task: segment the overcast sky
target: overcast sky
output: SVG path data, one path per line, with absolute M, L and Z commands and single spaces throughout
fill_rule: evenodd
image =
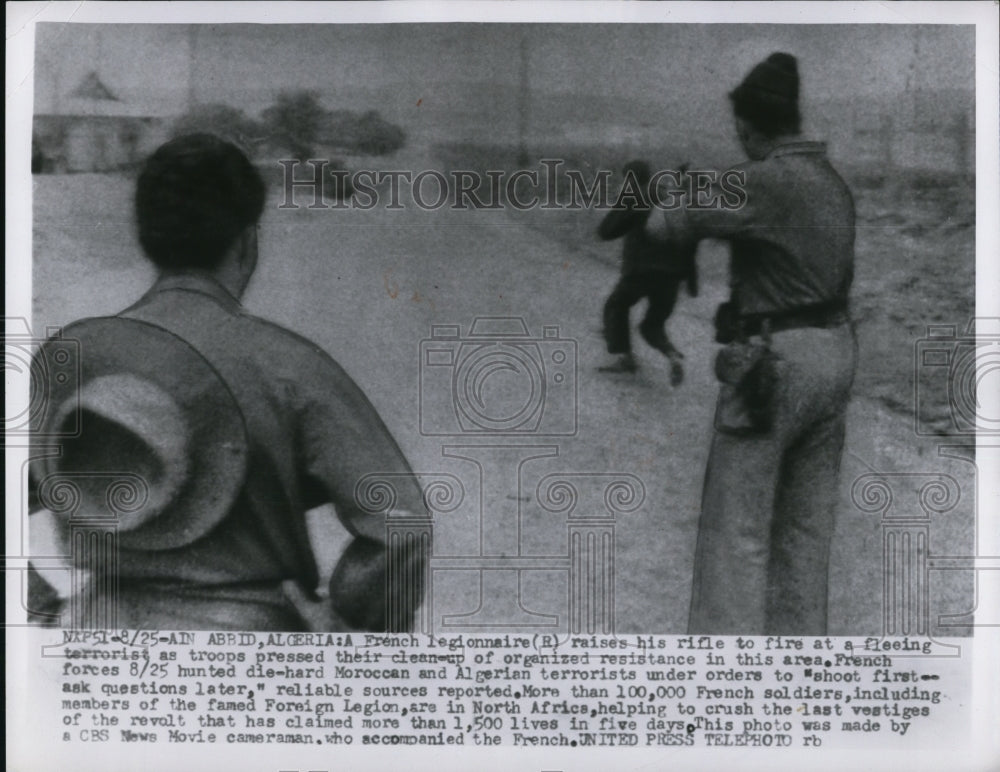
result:
M 654 99 L 662 95 L 716 98 L 733 86 L 753 63 L 775 50 L 785 50 L 799 57 L 804 92 L 834 97 L 899 93 L 910 84 L 922 88 L 973 88 L 973 31 L 971 27 L 876 25 L 562 25 L 409 24 L 363 25 L 213 25 L 194 28 L 184 25 L 106 25 L 48 24 L 37 27 L 36 109 L 46 109 L 56 91 L 66 94 L 89 71 L 96 68 L 107 84 L 127 97 L 143 93 L 155 98 L 184 103 L 193 71 L 199 101 L 227 100 L 245 88 L 274 92 L 283 88 L 316 88 L 331 94 L 339 87 L 370 87 L 393 83 L 409 83 L 418 99 L 420 86 L 460 81 L 518 82 L 519 40 L 527 38 L 531 88 L 538 91 L 580 91 Z M 251 113 L 264 105 L 249 104 Z

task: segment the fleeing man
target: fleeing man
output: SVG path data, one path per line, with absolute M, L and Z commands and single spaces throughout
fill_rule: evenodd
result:
M 631 373 L 639 369 L 631 347 L 630 309 L 644 298 L 649 301 L 639 328 L 640 334 L 649 345 L 666 356 L 670 360 L 672 385 L 679 385 L 683 379 L 682 353 L 669 341 L 664 325 L 675 307 L 680 285 L 685 282 L 689 294 L 694 297 L 698 292 L 695 256 L 698 242 L 682 233 L 674 234 L 653 233 L 647 227 L 652 211 L 650 184 L 651 172 L 648 162 L 633 159 L 623 167 L 624 181 L 619 201 L 624 205 L 609 212 L 599 225 L 598 234 L 603 241 L 624 238 L 620 278 L 606 301 L 603 312 L 604 334 L 608 352 L 614 359 L 598 369 L 603 372 Z

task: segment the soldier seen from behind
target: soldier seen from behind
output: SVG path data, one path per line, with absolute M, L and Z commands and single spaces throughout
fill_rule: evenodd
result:
M 66 436 L 59 453 L 36 454 L 30 478 L 41 506 L 31 513 L 35 533 L 46 529 L 65 555 L 79 520 L 52 491 L 55 485 L 72 484 L 83 515 L 96 517 L 106 510 L 106 480 L 119 478 L 133 490 L 127 511 L 115 521 L 114 559 L 68 589 L 62 603 L 80 627 L 98 626 L 112 612 L 116 627 L 144 630 L 409 630 L 424 592 L 423 552 L 390 544 L 388 512 L 376 513 L 357 496 L 360 482 L 369 474 L 385 474 L 397 480 L 392 514 L 428 515 L 418 480 L 386 425 L 357 383 L 315 343 L 246 311 L 241 300 L 258 266 L 258 232 L 266 201 L 265 180 L 240 148 L 213 135 L 192 133 L 166 142 L 147 159 L 136 185 L 135 214 L 139 243 L 156 270 L 156 281 L 138 301 L 117 315 L 79 321 L 63 330 L 82 352 L 79 382 L 50 376 L 60 353 L 55 338 L 40 349 L 37 386 L 54 407 L 40 412 L 34 442 Z M 320 597 L 321 568 L 313 549 L 306 512 L 326 505 L 326 517 L 337 516 L 350 537 L 332 571 L 328 597 Z M 73 437 L 59 427 L 79 412 L 80 428 Z M 90 567 L 94 560 L 74 552 L 76 562 Z M 295 259 L 290 255 L 268 254 L 266 260 Z M 49 618 L 64 616 L 58 607 Z
M 778 51 L 756 65 L 730 94 L 735 131 L 748 159 L 734 170 L 745 182 L 742 206 L 689 207 L 665 213 L 670 229 L 693 238 L 720 238 L 731 245 L 731 298 L 716 315 L 716 340 L 724 345 L 717 354 L 715 371 L 720 383 L 714 431 L 703 490 L 688 633 L 821 636 L 827 634 L 828 568 L 840 489 L 838 475 L 845 442 L 847 413 L 857 362 L 857 345 L 848 305 L 854 272 L 855 212 L 851 191 L 828 159 L 825 144 L 807 139 L 801 132 L 799 64 L 793 55 Z

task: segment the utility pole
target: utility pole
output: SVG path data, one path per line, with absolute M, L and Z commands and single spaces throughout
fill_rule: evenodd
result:
M 102 28 L 100 26 L 96 26 L 96 51 L 94 60 L 95 64 L 95 69 L 99 77 L 103 68 L 104 52 L 104 36 Z
M 196 106 L 196 69 L 195 65 L 197 54 L 197 43 L 198 29 L 197 25 L 193 24 L 188 27 L 189 67 L 188 72 L 188 86 L 187 101 L 188 109 L 191 110 Z
M 529 63 L 528 43 L 526 32 L 522 32 L 519 45 L 519 55 L 520 61 L 518 99 L 518 162 L 521 168 L 525 168 L 529 162 L 526 138 L 528 119 L 529 83 L 528 67 Z
M 57 115 L 60 113 L 62 103 L 63 71 L 66 56 L 62 55 L 63 48 L 58 45 L 51 45 L 46 55 L 47 60 L 51 63 L 52 79 L 52 101 L 51 112 Z M 57 43 L 61 42 L 58 37 L 52 36 L 56 38 Z

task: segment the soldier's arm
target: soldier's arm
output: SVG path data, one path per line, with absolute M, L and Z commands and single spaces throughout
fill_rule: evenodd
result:
M 357 496 L 359 482 L 369 474 L 389 475 L 395 495 L 393 514 L 426 514 L 422 492 L 408 463 L 383 421 L 360 388 L 335 362 L 324 356 L 315 361 L 315 369 L 299 387 L 299 443 L 308 507 L 328 502 L 333 504 L 341 521 L 354 538 L 344 552 L 334 571 L 329 592 L 334 611 L 356 629 L 386 631 L 389 625 L 409 626 L 413 620 L 402 621 L 388 619 L 387 598 L 423 598 L 423 555 L 415 551 L 392 555 L 387 545 L 386 516 L 363 507 Z M 387 560 L 394 560 L 401 569 L 395 576 L 409 577 L 421 586 L 387 586 Z
M 685 197 L 684 205 L 664 211 L 666 227 L 674 238 L 698 241 L 705 238 L 731 239 L 745 232 L 754 225 L 759 204 L 760 191 L 751 188 L 752 176 L 747 168 L 735 168 L 713 173 L 702 172 L 694 173 L 689 178 L 695 183 L 690 195 Z

